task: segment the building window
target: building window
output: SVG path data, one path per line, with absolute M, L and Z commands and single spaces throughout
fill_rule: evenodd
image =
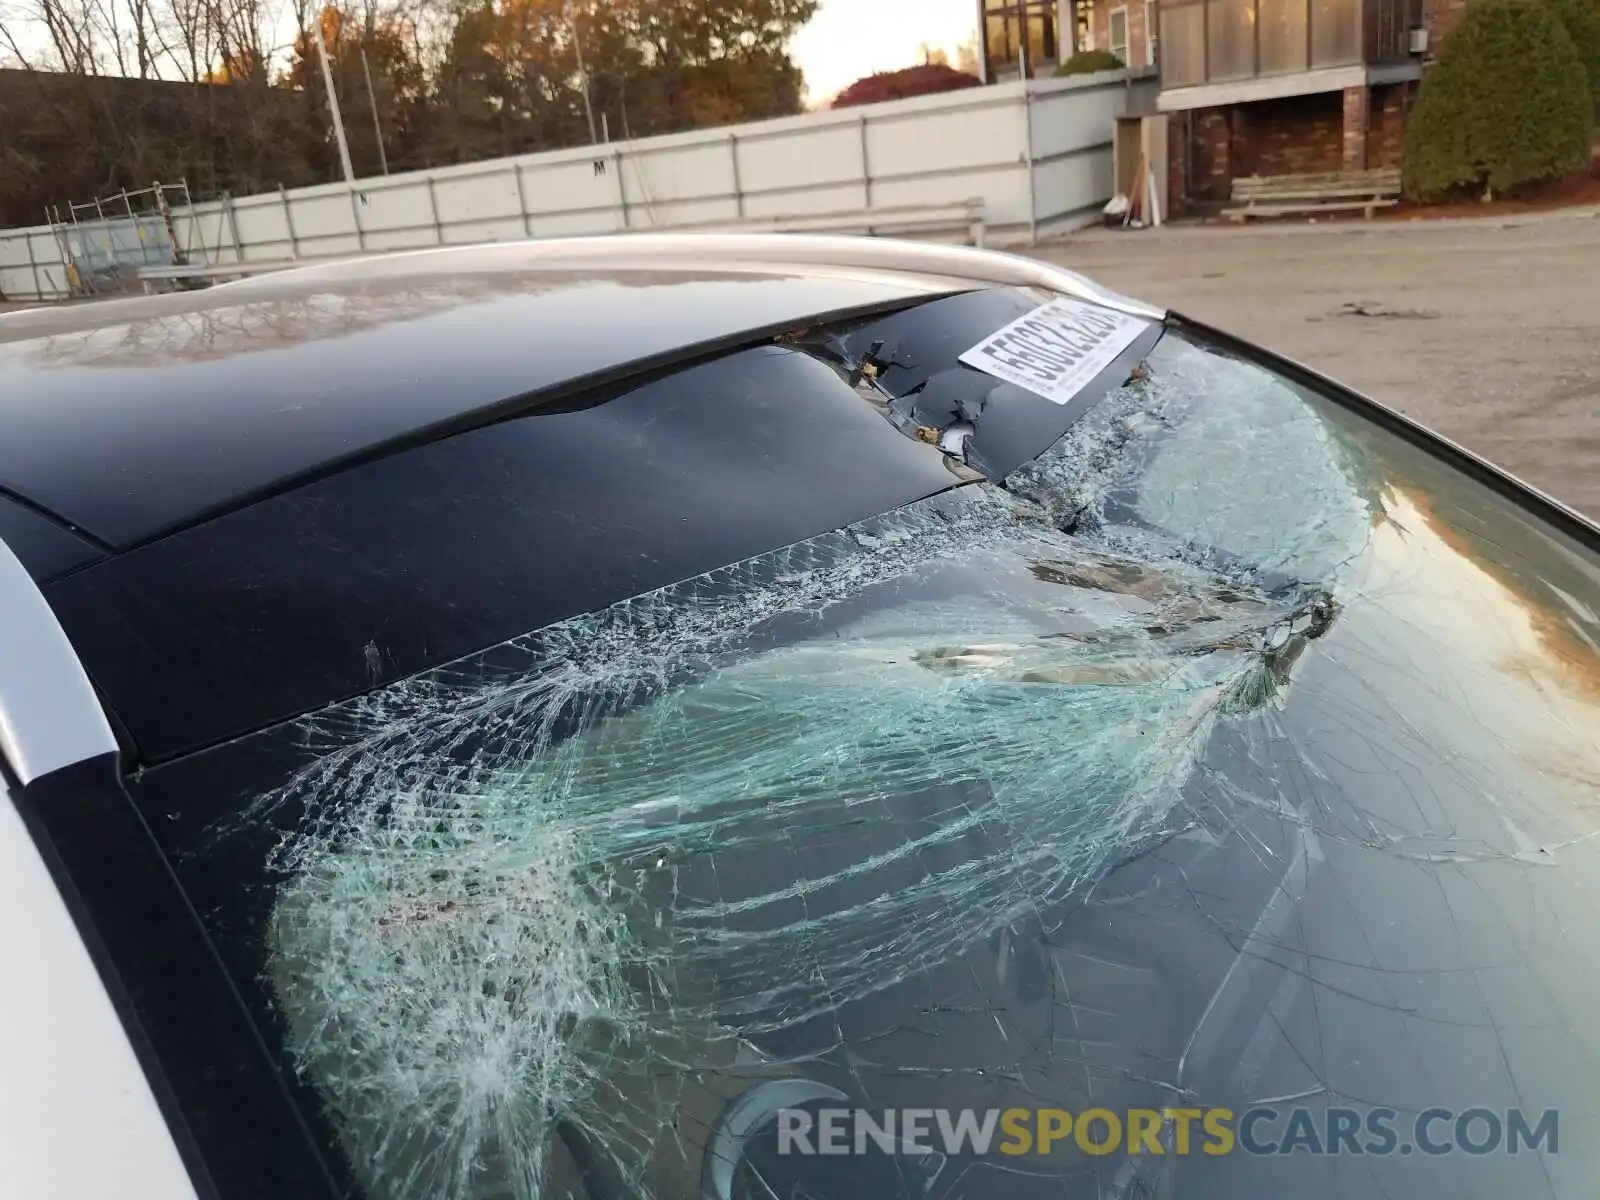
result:
M 1026 58 L 1026 74 L 1037 75 L 1039 67 L 1053 65 L 1059 60 L 1060 46 L 1057 0 L 984 0 L 984 25 L 986 64 L 989 79 L 1013 76 L 1022 70 Z
M 1259 73 L 1264 75 L 1301 71 L 1307 68 L 1308 12 L 1306 0 L 1259 0 Z
M 1255 52 L 1256 0 L 1208 0 L 1207 39 L 1207 78 L 1212 81 L 1247 78 L 1257 74 Z
M 1031 68 L 1043 63 L 1054 63 L 1058 61 L 1059 44 L 1055 4 L 1051 2 L 1030 8 L 1028 15 L 1028 57 Z
M 1157 0 L 1144 0 L 1145 59 L 1143 66 L 1154 66 L 1157 62 L 1157 29 L 1158 15 Z
M 1017 25 L 1014 13 L 1001 14 L 993 12 L 986 14 L 986 52 L 989 77 L 992 78 L 1018 66 L 1019 49 L 1016 37 Z
M 1407 27 L 1403 16 L 1412 0 L 1156 0 L 1162 86 L 1180 87 L 1282 74 L 1363 62 L 1363 46 L 1374 61 L 1403 57 L 1399 43 Z M 1371 28 L 1363 27 L 1364 15 Z
M 1193 3 L 1175 5 L 1172 0 L 1162 0 L 1158 10 L 1161 31 L 1160 44 L 1162 59 L 1162 85 L 1168 87 L 1203 84 L 1206 80 L 1205 59 L 1205 3 Z
M 1358 0 L 1312 0 L 1310 8 L 1311 34 L 1311 67 L 1319 67 L 1360 62 L 1360 32 L 1361 5 Z
M 1124 8 L 1115 8 L 1110 11 L 1109 22 L 1109 49 L 1125 66 L 1129 64 L 1128 10 Z

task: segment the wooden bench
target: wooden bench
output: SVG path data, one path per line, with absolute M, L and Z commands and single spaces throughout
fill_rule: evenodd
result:
M 985 202 L 979 198 L 948 204 L 887 206 L 812 214 L 774 215 L 700 225 L 665 227 L 668 232 L 675 228 L 687 231 L 768 232 L 858 232 L 872 234 L 889 234 L 927 231 L 965 229 L 970 244 L 981 248 L 985 242 Z
M 1376 208 L 1397 205 L 1401 189 L 1400 169 L 1381 168 L 1363 171 L 1292 175 L 1268 177 L 1256 176 L 1241 177 L 1233 181 L 1231 198 L 1234 205 L 1222 214 L 1238 223 L 1252 217 L 1272 217 L 1338 211 L 1362 211 L 1367 219 L 1371 219 Z

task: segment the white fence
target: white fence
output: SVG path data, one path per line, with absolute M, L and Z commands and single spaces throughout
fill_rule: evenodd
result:
M 1026 242 L 1091 223 L 1113 190 L 1111 143 L 1116 115 L 1153 109 L 1156 80 L 1148 73 L 1108 72 L 1059 80 L 1018 82 L 834 112 L 363 179 L 352 189 L 340 183 L 200 203 L 173 211 L 178 243 L 194 262 L 280 262 L 464 243 L 732 224 L 752 218 L 802 216 L 880 207 L 984 200 L 990 239 L 999 245 Z M 48 226 L 0 231 L 0 295 L 13 299 L 56 299 L 69 291 L 59 247 Z

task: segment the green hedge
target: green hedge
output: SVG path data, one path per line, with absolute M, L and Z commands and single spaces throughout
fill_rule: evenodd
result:
M 1059 77 L 1113 70 L 1123 70 L 1125 64 L 1114 54 L 1109 51 L 1096 49 L 1080 51 L 1069 58 L 1056 69 L 1055 76 Z
M 1407 195 L 1425 201 L 1468 189 L 1504 190 L 1520 184 L 1568 176 L 1588 167 L 1594 112 L 1587 76 L 1575 45 L 1547 0 L 1469 0 L 1453 30 L 1443 39 L 1437 60 L 1427 71 L 1405 133 L 1404 187 Z
M 1596 112 L 1600 110 L 1600 0 L 1549 0 L 1578 53 L 1586 72 Z

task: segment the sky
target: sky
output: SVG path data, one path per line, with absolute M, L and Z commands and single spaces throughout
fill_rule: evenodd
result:
M 811 104 L 823 103 L 852 82 L 871 73 L 908 67 L 919 62 L 919 46 L 924 43 L 947 52 L 953 63 L 957 46 L 976 36 L 977 0 L 823 0 L 817 15 L 795 36 L 791 51 L 804 72 Z M 28 38 L 26 30 L 18 29 L 30 53 L 46 44 L 41 30 L 32 30 L 36 37 Z M 0 16 L 7 12 L 6 0 L 0 0 Z M 290 5 L 282 5 L 287 23 Z
M 793 39 L 792 53 L 804 72 L 812 102 L 824 100 L 865 75 L 910 66 L 920 61 L 917 51 L 920 43 L 947 50 L 953 62 L 956 45 L 976 36 L 977 0 L 824 0 L 817 16 Z

